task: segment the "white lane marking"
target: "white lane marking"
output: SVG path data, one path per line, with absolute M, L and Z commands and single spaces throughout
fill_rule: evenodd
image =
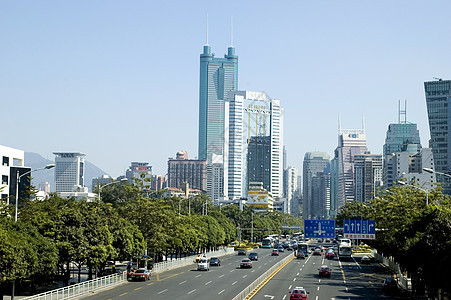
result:
M 348 288 L 346 286 L 346 290 L 348 293 Z
M 243 278 L 247 277 L 247 275 L 245 275 L 241 278 Z
M 200 273 L 199 275 L 195 276 L 196 278 L 202 275 Z
M 193 290 L 187 293 L 188 294 L 190 294 L 196 291 L 196 289 Z
M 292 286 L 291 284 L 289 287 L 289 290 L 291 290 Z
M 296 278 L 294 278 L 293 281 L 296 281 Z
M 213 281 L 210 281 L 206 283 L 204 284 L 207 285 L 211 283 Z
M 219 278 L 223 277 L 224 275 L 225 274 L 221 275 L 220 274 Z
M 233 270 L 229 271 L 231 272 L 235 271 Z
M 319 299 L 317 295 L 315 299 L 318 300 Z
M 186 283 L 187 281 L 186 280 L 181 282 L 180 281 L 179 285 Z
M 298 272 L 296 276 L 299 276 L 299 272 Z
M 320 278 L 318 283 L 322 282 L 321 281 L 321 280 Z
M 236 281 L 231 284 L 234 285 L 238 282 Z
M 317 290 L 318 291 L 319 291 L 320 287 L 318 285 Z
M 253 270 L 250 272 L 255 272 L 255 270 Z
M 163 290 L 157 293 L 157 294 L 161 294 L 167 291 L 169 289 L 164 289 L 166 290 Z
M 223 290 L 218 293 L 218 295 L 223 293 L 225 290 L 224 288 Z
M 283 300 L 286 298 L 286 295 L 284 295 Z
M 264 263 L 264 265 L 267 265 L 267 263 Z
M 352 258 L 357 266 L 361 269 L 363 268 L 359 265 L 359 264 L 355 259 L 353 256 Z
M 257 268 L 262 268 L 262 266 L 260 266 Z

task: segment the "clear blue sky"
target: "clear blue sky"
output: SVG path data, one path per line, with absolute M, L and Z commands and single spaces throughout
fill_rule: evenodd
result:
M 30 152 L 36 152 L 52 160 L 54 151 L 78 151 L 86 153 L 86 159 L 95 164 L 112 176 L 122 175 L 132 161 L 145 161 L 153 165 L 155 174 L 166 174 L 167 160 L 180 150 L 186 150 L 191 158 L 197 157 L 199 56 L 205 43 L 206 14 L 209 18 L 209 43 L 216 56 L 222 57 L 230 43 L 230 18 L 234 24 L 234 44 L 239 60 L 239 90 L 266 91 L 273 99 L 279 99 L 285 110 L 284 137 L 288 155 L 288 164 L 301 168 L 304 154 L 309 151 L 323 151 L 332 154 L 337 145 L 338 113 L 345 129 L 361 128 L 362 113 L 365 117 L 368 147 L 374 153 L 381 153 L 388 124 L 397 122 L 398 100 L 407 100 L 407 117 L 410 122 L 418 123 L 424 148 L 428 146 L 429 134 L 423 83 L 437 77 L 451 79 L 450 55 L 451 51 L 451 1 L 198 1 L 93 1 L 89 0 L 65 1 L 30 1 L 1 0 L 0 5 L 0 77 L 1 129 L 0 144 Z

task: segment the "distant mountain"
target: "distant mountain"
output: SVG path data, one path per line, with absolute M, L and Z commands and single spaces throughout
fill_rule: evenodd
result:
M 41 168 L 49 164 L 55 163 L 53 161 L 49 160 L 36 153 L 30 152 L 25 152 L 24 159 L 25 160 L 24 165 L 33 169 Z M 36 172 L 32 173 L 32 185 L 38 187 L 39 184 L 43 182 L 48 182 L 50 185 L 52 193 L 54 190 L 55 179 L 54 178 L 54 169 L 49 169 Z M 85 160 L 85 186 L 87 186 L 91 192 L 92 179 L 107 174 L 105 172 L 90 162 Z

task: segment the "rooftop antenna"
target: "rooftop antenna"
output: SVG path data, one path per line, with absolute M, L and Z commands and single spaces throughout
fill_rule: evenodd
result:
M 364 134 L 365 132 L 365 124 L 364 113 L 362 113 L 362 128 Z
M 407 110 L 407 102 L 405 99 L 404 110 L 401 110 L 401 103 L 399 99 L 398 101 L 398 123 L 401 124 L 406 124 L 407 122 L 406 114 Z M 404 120 L 402 120 L 402 116 L 404 116 Z
M 208 15 L 207 13 L 206 20 L 206 46 L 210 45 L 208 43 Z
M 231 38 L 230 47 L 233 47 L 233 15 L 231 18 Z
M 341 123 L 340 116 L 338 113 L 338 123 L 339 135 L 341 132 Z

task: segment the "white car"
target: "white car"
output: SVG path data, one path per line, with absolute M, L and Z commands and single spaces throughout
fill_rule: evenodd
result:
M 209 271 L 210 267 L 209 260 L 206 258 L 202 258 L 198 261 L 197 266 L 197 270 L 201 271 L 206 270 L 204 271 Z

